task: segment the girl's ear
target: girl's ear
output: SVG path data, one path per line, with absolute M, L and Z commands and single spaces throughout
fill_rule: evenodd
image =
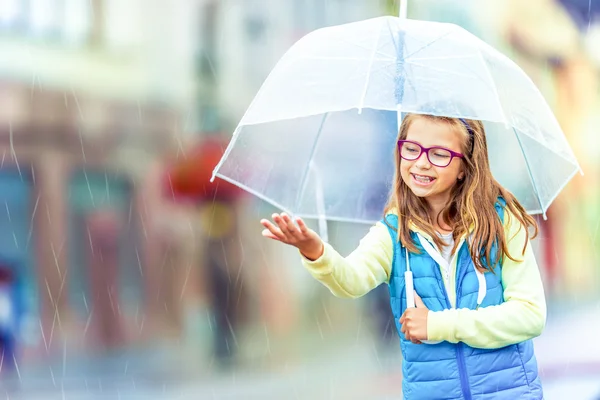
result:
M 464 177 L 464 173 L 462 170 L 458 175 L 458 180 L 461 181 L 462 181 Z

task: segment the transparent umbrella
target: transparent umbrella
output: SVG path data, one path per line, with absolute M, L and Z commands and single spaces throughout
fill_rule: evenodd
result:
M 483 120 L 486 128 L 491 166 L 495 178 L 516 196 L 530 213 L 544 213 L 561 190 L 580 168 L 551 110 L 536 86 L 514 62 L 464 29 L 452 24 L 410 20 L 388 16 L 320 29 L 308 34 L 292 46 L 272 70 L 238 125 L 226 150 L 212 175 L 233 183 L 289 213 L 300 217 L 371 223 L 381 218 L 393 176 L 393 154 L 399 121 L 404 113 L 420 113 Z

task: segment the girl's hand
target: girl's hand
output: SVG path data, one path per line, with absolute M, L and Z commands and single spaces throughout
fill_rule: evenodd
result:
M 316 260 L 323 254 L 324 246 L 320 237 L 312 230 L 308 228 L 300 218 L 296 218 L 297 226 L 287 214 L 283 213 L 279 214 L 275 213 L 272 216 L 275 225 L 265 218 L 260 221 L 265 228 L 262 232 L 263 237 L 264 236 L 298 248 L 303 255 L 310 260 Z
M 401 331 L 405 335 L 406 339 L 416 344 L 421 344 L 423 341 L 428 339 L 427 326 L 427 320 L 429 311 L 415 291 L 415 308 L 407 308 L 400 319 L 400 323 L 402 324 Z

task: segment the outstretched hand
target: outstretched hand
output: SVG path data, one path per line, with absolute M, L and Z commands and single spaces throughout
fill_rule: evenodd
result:
M 302 219 L 296 217 L 296 223 L 285 213 L 278 214 L 276 213 L 271 216 L 275 224 L 265 218 L 260 221 L 265 228 L 262 232 L 263 237 L 264 236 L 298 248 L 305 257 L 311 260 L 316 260 L 323 254 L 324 246 L 320 237 L 312 230 L 307 227 Z
M 405 335 L 406 339 L 411 341 L 412 343 L 419 344 L 428 339 L 427 324 L 427 320 L 429 311 L 418 294 L 414 293 L 416 307 L 407 308 L 401 317 L 399 322 L 402 324 L 401 331 Z

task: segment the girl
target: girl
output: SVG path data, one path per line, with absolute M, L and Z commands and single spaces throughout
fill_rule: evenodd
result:
M 405 399 L 541 399 L 543 395 L 531 338 L 540 335 L 545 325 L 546 307 L 542 282 L 530 243 L 529 227 L 533 229 L 532 239 L 537 233 L 537 225 L 515 198 L 494 179 L 491 173 L 483 124 L 479 121 L 424 115 L 408 114 L 401 124 L 395 155 L 395 174 L 392 191 L 382 221 L 373 226 L 355 251 L 345 259 L 298 218 L 295 224 L 287 214 L 273 214 L 274 224 L 263 218 L 264 236 L 298 248 L 306 268 L 337 297 L 358 298 L 384 282 L 388 283 L 391 296 L 391 306 L 400 338 L 403 361 L 403 394 Z M 407 294 L 406 287 L 410 287 L 413 279 L 415 307 L 411 307 L 412 291 Z

